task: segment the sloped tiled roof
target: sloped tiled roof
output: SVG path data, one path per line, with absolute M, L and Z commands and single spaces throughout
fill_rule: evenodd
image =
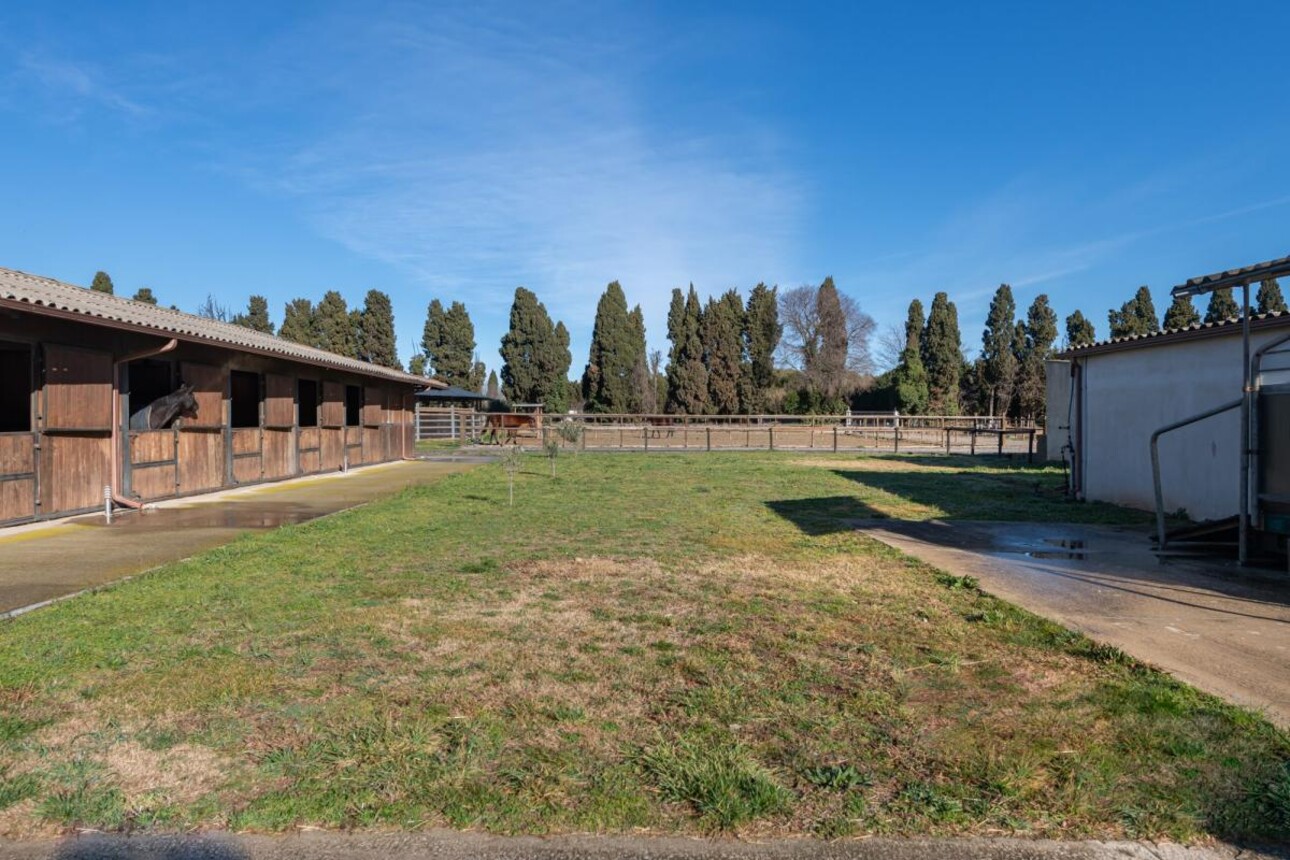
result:
M 98 320 L 117 328 L 125 328 L 143 333 L 213 344 L 356 373 L 408 383 L 441 387 L 442 383 L 286 340 L 237 325 L 94 291 L 55 280 L 0 267 L 0 302 L 21 303 L 29 306 L 32 312 L 55 313 L 60 316 L 85 316 L 88 323 Z
M 1058 357 L 1079 357 L 1084 355 L 1142 347 L 1206 337 L 1240 333 L 1242 320 L 1238 317 L 1232 317 L 1225 320 L 1207 323 L 1203 322 L 1187 327 L 1163 330 L 1145 334 L 1106 339 L 1086 346 L 1064 350 Z M 1290 325 L 1290 312 L 1273 312 L 1264 314 L 1250 314 L 1251 331 Z

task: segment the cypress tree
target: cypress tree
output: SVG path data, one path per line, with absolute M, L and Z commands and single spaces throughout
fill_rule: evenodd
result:
M 729 290 L 717 300 L 710 299 L 703 317 L 703 341 L 706 348 L 706 366 L 708 378 L 708 400 L 712 413 L 724 415 L 738 414 L 740 408 L 740 385 L 743 374 L 743 350 L 744 306 L 736 290 Z
M 1149 289 L 1145 284 L 1137 290 L 1134 297 L 1117 311 L 1107 311 L 1111 338 L 1118 338 L 1151 334 L 1159 330 L 1159 323 Z
M 1179 295 L 1174 298 L 1164 317 L 1163 326 L 1164 330 L 1171 330 L 1187 328 L 1200 322 L 1200 316 L 1192 303 L 1191 296 Z
M 920 300 L 914 298 L 909 306 L 905 331 L 905 346 L 901 353 L 899 363 L 890 377 L 889 383 L 895 395 L 895 407 L 905 414 L 919 414 L 926 411 L 930 397 L 928 376 L 923 362 L 921 341 L 925 325 L 923 308 Z
M 397 352 L 392 304 L 388 295 L 380 290 L 372 289 L 366 294 L 364 306 L 361 316 L 361 341 L 366 360 L 385 367 L 398 368 L 403 367 L 397 356 Z
M 677 356 L 668 367 L 669 380 L 668 395 L 672 411 L 680 414 L 701 415 L 709 412 L 707 370 L 704 362 L 702 310 L 697 292 L 692 283 L 681 311 L 677 330 L 679 339 L 673 344 Z M 674 295 L 674 310 L 675 296 L 680 294 L 678 289 Z
M 103 271 L 97 271 L 93 278 L 90 289 L 94 291 L 110 294 L 114 294 L 114 285 L 109 275 Z
M 670 343 L 667 370 L 667 395 L 664 404 L 664 411 L 671 414 L 684 412 L 679 403 L 680 379 L 685 341 L 686 301 L 680 288 L 673 288 L 667 319 L 667 336 Z
M 422 353 L 417 353 L 410 358 L 408 372 L 416 376 L 426 376 L 427 366 L 426 356 Z
M 586 410 L 593 412 L 630 412 L 639 398 L 633 394 L 632 375 L 644 350 L 643 333 L 628 311 L 625 295 L 619 283 L 615 281 L 609 284 L 599 300 L 587 364 L 583 376 L 582 389 Z
M 152 291 L 149 287 L 142 287 L 130 298 L 134 301 L 156 306 L 158 302 Z
M 263 296 L 253 295 L 249 298 L 247 312 L 235 315 L 230 321 L 237 325 L 268 334 L 274 334 L 274 326 L 269 317 L 267 300 Z
M 817 292 L 816 299 L 817 328 L 819 335 L 819 349 L 806 368 L 808 378 L 820 394 L 828 401 L 835 401 L 842 393 L 845 383 L 848 352 L 848 333 L 847 320 L 835 285 L 831 276 L 827 276 Z
M 486 394 L 491 400 L 501 400 L 501 391 L 498 376 L 495 370 L 490 370 L 487 383 Z
M 1257 306 L 1257 313 L 1262 314 L 1286 312 L 1287 306 L 1282 294 L 1278 281 L 1274 278 L 1261 282 L 1256 298 Z
M 1093 323 L 1084 316 L 1081 311 L 1077 309 L 1065 319 L 1067 348 L 1074 349 L 1091 345 L 1096 341 L 1095 329 Z
M 1019 414 L 1032 420 L 1038 420 L 1046 412 L 1046 380 L 1045 361 L 1051 357 L 1058 332 L 1056 315 L 1051 308 L 1046 294 L 1039 294 L 1029 307 L 1023 329 L 1023 343 L 1018 390 Z
M 1232 288 L 1226 288 L 1212 291 L 1204 319 L 1204 323 L 1214 323 L 1241 317 L 1241 308 L 1234 298 Z
M 782 336 L 783 328 L 779 321 L 777 287 L 768 287 L 760 282 L 750 293 L 745 316 L 743 339 L 747 362 L 747 380 L 743 402 L 745 411 L 754 414 L 764 412 L 767 407 L 767 396 L 775 381 L 774 355 Z M 674 304 L 679 294 L 677 290 L 674 294 Z
M 357 353 L 353 323 L 345 299 L 338 291 L 333 290 L 325 293 L 315 310 L 315 346 L 346 357 L 356 357 Z
M 446 311 L 436 298 L 429 303 L 423 334 L 422 347 L 434 376 L 450 385 L 455 385 L 471 391 L 481 390 L 483 381 L 483 367 L 475 359 L 476 344 L 473 324 L 464 305 L 460 302 L 454 301 Z
M 568 349 L 568 334 L 563 325 L 553 326 L 547 310 L 531 291 L 521 287 L 516 290 L 510 314 L 509 329 L 502 339 L 500 351 L 503 362 L 501 375 L 502 389 L 507 398 L 515 402 L 541 402 L 551 411 L 563 411 L 567 408 L 565 382 L 571 358 Z
M 956 306 L 948 300 L 947 292 L 937 292 L 934 297 L 923 336 L 920 341 L 921 358 L 928 380 L 928 410 L 931 414 L 954 415 L 959 414 L 960 386 L 963 363 L 961 339 Z
M 1010 408 L 1015 391 L 1017 371 L 1015 344 L 1016 335 L 1015 304 L 1009 284 L 1001 284 L 992 299 L 982 340 L 983 344 L 982 353 L 984 380 L 991 394 L 992 405 L 991 414 L 1005 416 Z
M 286 304 L 284 311 L 284 318 L 278 336 L 286 340 L 307 345 L 315 345 L 317 341 L 315 311 L 311 302 L 304 298 L 296 298 Z

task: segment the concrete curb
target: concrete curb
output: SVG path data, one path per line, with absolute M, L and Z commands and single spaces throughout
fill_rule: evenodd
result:
M 566 836 L 548 838 L 495 836 L 447 831 L 407 834 L 345 834 L 322 831 L 309 831 L 287 836 L 242 836 L 230 834 L 123 836 L 88 833 L 60 840 L 0 843 L 0 860 L 248 860 L 285 860 L 303 857 L 337 860 L 395 860 L 402 858 L 513 860 L 605 860 L 631 857 L 640 860 L 826 860 L 928 860 L 932 858 L 966 858 L 970 860 L 1227 860 L 1290 857 L 1276 848 L 1271 854 L 1227 845 L 1191 846 L 1120 841 L 1063 841 L 1008 839 L 868 839 L 832 842 L 807 839 L 749 843 L 723 839 L 705 840 L 668 837 L 654 838 Z

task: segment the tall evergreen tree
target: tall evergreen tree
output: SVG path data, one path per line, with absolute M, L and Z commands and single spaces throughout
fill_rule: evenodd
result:
M 905 331 L 905 343 L 897 366 L 891 376 L 891 384 L 895 394 L 896 408 L 904 414 L 920 414 L 927 410 L 930 395 L 928 377 L 922 357 L 921 343 L 925 324 L 923 307 L 920 300 L 915 297 L 909 306 Z
M 267 298 L 260 295 L 253 295 L 249 298 L 247 311 L 234 316 L 231 321 L 237 325 L 268 334 L 274 334 L 274 326 L 269 317 Z
M 427 376 L 427 361 L 426 356 L 422 353 L 418 352 L 409 359 L 408 372 L 416 376 Z
M 983 336 L 982 356 L 986 384 L 991 392 L 992 414 L 1006 417 L 1015 393 L 1017 373 L 1015 303 L 1009 284 L 1001 284 L 992 300 Z
M 633 392 L 633 374 L 645 345 L 637 326 L 628 310 L 625 295 L 618 281 L 609 283 L 598 303 L 588 360 L 582 380 L 582 390 L 587 412 L 631 412 L 638 399 Z
M 364 306 L 361 317 L 361 341 L 366 360 L 382 366 L 401 369 L 402 365 L 397 356 L 397 351 L 392 304 L 388 295 L 380 290 L 372 289 L 366 294 Z
M 703 327 L 702 310 L 697 292 L 692 283 L 686 298 L 678 304 L 681 294 L 681 290 L 674 290 L 671 310 L 669 314 L 669 336 L 673 340 L 672 355 L 668 368 L 668 394 L 667 411 L 680 414 L 701 415 L 709 412 L 709 393 L 702 338 Z
M 346 301 L 338 291 L 332 290 L 325 293 L 315 310 L 315 335 L 317 339 L 315 344 L 318 348 L 351 358 L 357 357 L 357 348 L 353 323 Z
M 278 336 L 286 340 L 311 346 L 316 345 L 317 341 L 315 310 L 311 302 L 305 298 L 296 298 L 286 304 L 284 311 L 284 317 Z
M 502 339 L 500 353 L 503 360 L 501 378 L 504 394 L 513 402 L 545 404 L 550 412 L 566 410 L 566 380 L 571 358 L 569 351 L 568 334 L 563 325 L 553 326 L 546 308 L 531 291 L 521 287 L 516 290 L 510 313 L 509 329 Z
M 1257 306 L 1257 313 L 1261 314 L 1276 313 L 1283 313 L 1287 311 L 1287 306 L 1282 294 L 1279 283 L 1276 279 L 1269 279 L 1261 282 L 1256 298 Z
M 1159 324 L 1149 288 L 1144 285 L 1138 289 L 1133 298 L 1118 310 L 1108 311 L 1108 317 L 1111 338 L 1118 338 L 1151 334 L 1159 330 Z
M 745 310 L 738 292 L 732 289 L 716 300 L 710 299 L 703 315 L 704 343 L 706 350 L 706 366 L 708 374 L 708 401 L 713 412 L 722 415 L 737 414 L 740 410 L 740 388 L 744 373 L 743 336 Z
M 132 297 L 133 302 L 134 301 L 156 306 L 158 302 L 152 291 L 149 287 L 141 287 Z
M 1241 317 L 1241 308 L 1236 301 L 1231 288 L 1227 288 L 1212 291 L 1204 319 L 1205 323 L 1214 323 Z
M 1179 295 L 1174 298 L 1164 317 L 1163 326 L 1164 330 L 1172 330 L 1185 328 L 1200 323 L 1200 316 L 1192 303 L 1191 296 Z
M 1067 348 L 1074 349 L 1091 345 L 1097 340 L 1093 323 L 1084 316 L 1081 311 L 1077 309 L 1065 319 Z
M 934 297 L 923 336 L 920 341 L 921 358 L 928 378 L 928 410 L 930 414 L 947 415 L 959 414 L 961 376 L 963 364 L 961 337 L 956 306 L 948 300 L 947 292 L 937 292 Z
M 94 291 L 110 294 L 114 294 L 114 285 L 110 276 L 105 271 L 97 271 L 93 278 L 90 289 Z
M 1051 357 L 1058 332 L 1056 314 L 1051 308 L 1046 294 L 1039 294 L 1029 307 L 1024 325 L 1017 396 L 1019 415 L 1030 420 L 1037 420 L 1045 414 L 1047 393 L 1045 362 Z
M 817 292 L 816 302 L 819 338 L 819 348 L 812 361 L 806 368 L 807 377 L 827 401 L 834 401 L 842 395 L 845 389 L 849 348 L 848 322 L 838 292 L 831 276 L 827 276 Z
M 495 370 L 490 370 L 487 383 L 486 394 L 490 399 L 495 401 L 500 400 L 502 396 L 498 376 Z
M 639 304 L 633 308 L 629 317 L 632 327 L 633 347 L 636 357 L 632 370 L 630 411 L 640 413 L 657 413 L 656 395 L 658 391 L 649 374 L 646 334 L 643 312 Z
M 466 308 L 460 301 L 454 301 L 446 311 L 436 298 L 429 305 L 423 333 L 422 347 L 434 376 L 450 385 L 458 386 L 471 391 L 481 390 L 483 382 L 483 369 L 474 356 L 476 346 L 474 328 Z
M 741 400 L 745 411 L 752 415 L 766 411 L 768 393 L 775 383 L 774 356 L 784 330 L 779 321 L 777 287 L 768 287 L 763 283 L 758 283 L 750 293 L 744 318 L 743 341 L 747 364 L 746 382 Z

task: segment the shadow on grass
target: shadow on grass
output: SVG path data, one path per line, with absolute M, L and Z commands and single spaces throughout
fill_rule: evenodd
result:
M 829 497 L 769 501 L 765 504 L 773 512 L 792 523 L 805 534 L 815 536 L 854 531 L 861 521 L 887 517 L 887 515 L 851 496 L 835 496 Z

